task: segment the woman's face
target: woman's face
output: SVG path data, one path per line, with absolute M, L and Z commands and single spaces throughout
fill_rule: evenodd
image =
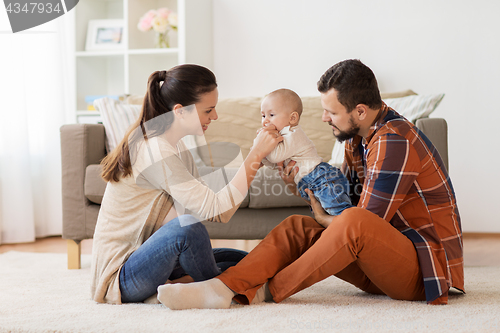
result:
M 200 99 L 195 105 L 199 120 L 199 125 L 195 135 L 203 135 L 207 129 L 212 120 L 217 120 L 218 116 L 215 108 L 218 101 L 218 90 L 216 87 L 213 91 L 203 94 Z

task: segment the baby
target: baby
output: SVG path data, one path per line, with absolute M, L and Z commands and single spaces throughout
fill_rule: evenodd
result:
M 268 94 L 263 100 L 261 105 L 262 123 L 263 127 L 273 124 L 283 137 L 283 141 L 263 160 L 263 164 L 273 169 L 277 169 L 277 163 L 284 161 L 285 165 L 292 160 L 296 162 L 299 170 L 294 179 L 301 196 L 309 201 L 309 197 L 305 190 L 309 188 L 327 213 L 334 216 L 339 215 L 343 210 L 352 206 L 351 201 L 348 195 L 349 184 L 347 179 L 338 168 L 322 161 L 313 143 L 306 135 L 299 125 L 300 117 L 302 113 L 302 101 L 296 93 L 288 89 L 279 89 Z

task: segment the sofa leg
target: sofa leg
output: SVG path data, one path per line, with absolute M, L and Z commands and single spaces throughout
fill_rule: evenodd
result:
M 71 240 L 67 240 L 67 245 L 68 265 L 68 269 L 80 269 L 81 267 L 81 242 L 79 241 Z

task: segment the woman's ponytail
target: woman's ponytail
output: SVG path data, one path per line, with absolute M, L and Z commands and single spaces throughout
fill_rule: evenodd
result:
M 150 138 L 164 133 L 171 125 L 172 121 L 161 121 L 146 123 L 150 120 L 170 112 L 176 104 L 187 106 L 197 103 L 203 94 L 213 91 L 217 86 L 215 75 L 208 69 L 198 65 L 187 64 L 174 67 L 167 71 L 156 71 L 149 76 L 147 88 L 139 118 L 128 130 L 121 142 L 111 153 L 102 160 L 101 164 L 103 169 L 101 176 L 107 182 L 111 181 L 118 182 L 120 177 L 125 177 L 132 174 L 132 164 L 130 158 L 130 152 L 140 140 Z M 141 131 L 134 131 L 140 126 Z

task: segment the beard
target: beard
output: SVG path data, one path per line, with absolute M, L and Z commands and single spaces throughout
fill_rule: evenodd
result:
M 335 134 L 335 131 L 333 131 L 333 134 L 337 140 L 337 141 L 341 143 L 347 140 L 354 138 L 359 133 L 360 127 L 356 125 L 352 119 L 352 117 L 349 121 L 350 127 L 348 130 L 344 131 L 341 130 L 330 122 L 329 123 L 331 126 L 338 130 L 339 134 Z

